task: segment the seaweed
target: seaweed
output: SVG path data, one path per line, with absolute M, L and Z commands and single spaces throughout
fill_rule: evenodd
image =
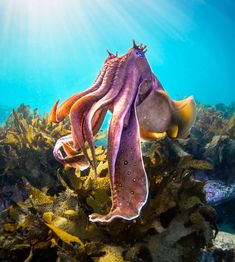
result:
M 66 127 L 66 123 L 57 125 L 53 124 L 49 121 L 49 115 L 47 114 L 43 117 L 37 113 L 37 108 L 31 114 L 29 106 L 22 104 L 15 110 L 14 110 L 7 120 L 3 128 L 5 132 L 1 131 L 0 150 L 1 160 L 3 163 L 1 172 L 5 179 L 16 181 L 17 179 L 20 183 L 22 177 L 27 178 L 32 184 L 36 185 L 53 187 L 57 185 L 57 180 L 56 169 L 60 166 L 53 160 L 53 155 L 51 150 L 57 138 L 66 134 L 70 131 Z
M 52 154 L 52 150 L 56 139 L 69 132 L 69 123 L 65 120 L 64 124 L 50 124 L 48 115 L 40 116 L 35 109 L 32 113 L 28 106 L 22 105 L 11 114 L 1 132 L 0 158 L 2 162 L 0 183 L 2 197 L 0 201 L 1 205 L 0 222 L 0 257 L 6 261 L 36 261 L 45 259 L 49 261 L 145 261 L 186 261 L 195 257 L 196 262 L 201 249 L 205 247 L 210 248 L 213 244 L 213 239 L 217 232 L 215 210 L 207 204 L 203 188 L 205 183 L 194 179 L 195 170 L 205 170 L 211 173 L 214 163 L 196 157 L 189 149 L 193 139 L 197 139 L 195 131 L 187 141 L 173 140 L 166 137 L 160 141 L 148 142 L 142 142 L 142 148 L 146 170 L 149 180 L 149 198 L 139 217 L 132 221 L 125 221 L 117 219 L 107 224 L 89 222 L 88 215 L 92 212 L 106 213 L 110 209 L 111 203 L 110 184 L 105 146 L 100 141 L 106 137 L 104 131 L 96 136 L 96 152 L 98 163 L 98 175 L 96 179 L 93 169 L 81 171 L 62 166 L 55 161 Z M 207 136 L 204 145 L 208 144 L 211 137 Z
M 214 106 L 206 107 L 202 105 L 197 105 L 197 118 L 194 126 L 192 129 L 191 135 L 188 139 L 179 141 L 184 150 L 196 158 L 202 158 L 214 166 L 213 173 L 209 171 L 205 172 L 209 177 L 211 179 L 218 179 L 223 180 L 226 184 L 234 183 L 235 176 L 234 178 L 235 161 L 234 157 L 235 151 L 235 115 L 234 102 L 230 106 L 226 106 L 222 104 Z M 222 111 L 218 111 L 219 108 Z

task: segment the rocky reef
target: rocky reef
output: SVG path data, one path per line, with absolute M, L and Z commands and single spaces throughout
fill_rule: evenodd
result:
M 47 115 L 41 117 L 35 109 L 32 113 L 29 107 L 22 104 L 9 117 L 5 124 L 0 131 L 0 261 L 7 261 L 119 261 L 199 261 L 199 257 L 206 262 L 207 257 L 215 257 L 213 251 L 214 239 L 217 235 L 216 210 L 207 203 L 212 199 L 213 204 L 230 203 L 233 199 L 233 192 L 229 195 L 220 195 L 215 197 L 204 190 L 206 184 L 212 180 L 222 184 L 226 189 L 234 183 L 235 175 L 234 145 L 235 131 L 235 117 L 227 107 L 205 107 L 199 104 L 197 120 L 190 136 L 187 140 L 172 140 L 168 138 L 154 142 L 142 142 L 142 148 L 146 170 L 149 180 L 149 198 L 139 218 L 131 221 L 125 221 L 117 219 L 107 224 L 88 222 L 88 214 L 93 212 L 102 213 L 107 213 L 111 204 L 111 199 L 105 142 L 107 133 L 101 132 L 95 137 L 98 166 L 98 178 L 92 169 L 81 171 L 70 168 L 65 168 L 54 160 L 52 150 L 56 140 L 61 136 L 69 133 L 69 121 L 65 120 L 63 124 L 51 124 Z M 221 258 L 234 258 L 234 252 L 231 248 L 229 253 L 218 252 Z

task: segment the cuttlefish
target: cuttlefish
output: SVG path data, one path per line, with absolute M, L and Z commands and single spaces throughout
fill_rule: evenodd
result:
M 71 125 L 71 134 L 61 138 L 57 141 L 53 152 L 56 159 L 64 165 L 83 170 L 91 166 L 96 172 L 97 162 L 95 152 L 95 146 L 93 138 L 100 129 L 108 109 L 112 115 L 108 130 L 107 156 L 111 183 L 112 205 L 110 212 L 104 215 L 98 214 L 90 214 L 89 219 L 93 222 L 109 222 L 116 218 L 131 220 L 139 216 L 141 210 L 147 201 L 148 193 L 148 180 L 144 166 L 141 150 L 141 138 L 147 140 L 155 140 L 167 136 L 174 138 L 184 138 L 188 136 L 195 119 L 195 103 L 192 96 L 180 101 L 171 100 L 159 81 L 152 71 L 145 55 L 147 46 L 137 45 L 133 40 L 133 45 L 126 54 L 120 56 L 109 52 L 101 70 L 92 86 L 87 89 L 72 96 L 58 107 L 59 99 L 53 107 L 50 116 L 52 122 L 60 122 L 69 114 Z M 87 147 L 91 149 L 92 159 L 88 157 Z

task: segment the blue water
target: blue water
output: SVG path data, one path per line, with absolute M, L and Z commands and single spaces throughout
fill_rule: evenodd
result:
M 151 66 L 172 98 L 178 99 L 193 94 L 198 101 L 205 103 L 229 103 L 235 100 L 234 72 L 235 74 L 235 1 L 231 0 L 144 0 L 121 0 L 117 1 L 109 0 L 0 0 L 0 105 L 15 106 L 22 102 L 38 108 L 43 112 L 47 112 L 58 98 L 64 99 L 77 92 L 88 87 L 94 80 L 103 63 L 107 49 L 113 52 L 125 53 L 132 43 L 132 39 L 148 45 L 147 58 Z

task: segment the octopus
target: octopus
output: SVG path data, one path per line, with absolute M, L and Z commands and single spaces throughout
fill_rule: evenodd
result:
M 131 220 L 138 217 L 148 198 L 148 180 L 143 161 L 141 149 L 141 140 L 156 140 L 168 136 L 172 138 L 186 138 L 189 134 L 195 119 L 195 103 L 192 96 L 180 101 L 171 100 L 158 79 L 152 71 L 145 55 L 147 50 L 143 44 L 138 45 L 133 40 L 133 46 L 123 55 L 113 54 L 109 51 L 102 68 L 95 81 L 89 88 L 70 97 L 59 106 L 59 99 L 51 109 L 50 118 L 52 122 L 59 122 L 69 115 L 71 126 L 71 134 L 63 137 L 57 141 L 53 152 L 56 160 L 64 165 L 82 170 L 92 167 L 97 177 L 97 163 L 95 149 L 94 137 L 100 129 L 108 110 L 113 114 L 109 124 L 108 132 L 107 153 L 112 201 L 112 206 L 109 213 L 104 215 L 94 213 L 89 216 L 90 222 L 109 222 L 116 218 L 121 218 L 125 220 Z M 89 157 L 88 150 L 89 148 L 92 157 Z

